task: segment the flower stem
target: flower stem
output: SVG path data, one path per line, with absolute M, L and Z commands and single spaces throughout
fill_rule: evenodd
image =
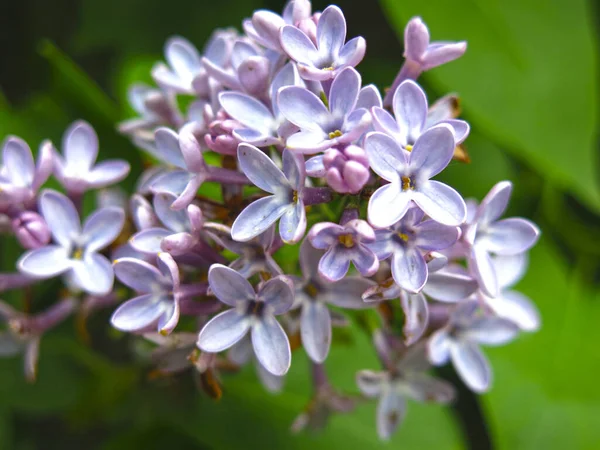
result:
M 408 79 L 416 80 L 422 72 L 422 66 L 418 63 L 410 60 L 406 60 L 402 66 L 391 87 L 387 92 L 384 99 L 383 103 L 384 107 L 388 107 L 392 105 L 393 97 L 397 89 L 402 82 Z
M 247 177 L 242 173 L 235 170 L 228 169 L 214 166 L 209 166 L 208 172 L 207 181 L 212 181 L 220 183 L 239 184 L 251 184 Z
M 333 198 L 332 191 L 329 187 L 305 187 L 302 192 L 302 198 L 305 206 L 331 202 Z

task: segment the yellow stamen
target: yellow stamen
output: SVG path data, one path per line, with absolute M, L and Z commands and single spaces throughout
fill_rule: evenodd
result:
M 317 289 L 312 283 L 305 286 L 304 290 L 307 294 L 313 298 L 317 297 L 318 291 Z
M 299 198 L 299 196 L 298 191 L 293 191 L 293 202 L 296 203 L 298 202 Z
M 413 145 L 406 145 L 405 147 L 408 152 L 411 152 L 413 148 Z
M 322 70 L 331 71 L 335 70 L 334 67 L 330 66 L 330 67 L 323 68 Z
M 72 258 L 74 259 L 81 260 L 83 256 L 83 250 L 79 248 L 73 252 L 73 254 Z
M 401 176 L 402 186 L 402 190 L 405 191 L 410 190 L 414 190 L 414 186 L 410 177 L 403 176 L 402 178 Z
M 340 130 L 336 130 L 334 131 L 329 133 L 329 138 L 332 139 L 343 136 L 342 135 L 342 132 Z
M 345 235 L 340 235 L 338 238 L 339 242 L 347 248 L 352 248 L 354 245 L 354 240 L 352 235 L 350 234 L 343 234 Z
M 398 237 L 404 241 L 404 242 L 408 242 L 409 238 L 409 236 L 407 234 L 403 233 L 398 233 Z

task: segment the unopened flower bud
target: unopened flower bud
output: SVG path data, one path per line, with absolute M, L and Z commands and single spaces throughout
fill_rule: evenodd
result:
M 37 213 L 30 211 L 24 211 L 12 220 L 12 229 L 20 244 L 27 249 L 35 249 L 44 246 L 50 242 L 50 232 L 44 219 Z

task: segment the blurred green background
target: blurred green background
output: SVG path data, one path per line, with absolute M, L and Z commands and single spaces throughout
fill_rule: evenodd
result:
M 239 376 L 225 378 L 225 395 L 218 404 L 199 393 L 190 374 L 164 380 L 149 380 L 147 366 L 130 358 L 136 341 L 115 333 L 108 327 L 109 310 L 90 319 L 91 343 L 77 337 L 72 319 L 42 340 L 38 383 L 29 386 L 23 379 L 20 358 L 0 360 L 0 449 L 263 448 L 341 448 L 464 449 L 600 449 L 600 388 L 597 380 L 600 369 L 600 172 L 598 130 L 598 6 L 583 0 L 453 0 L 359 2 L 346 0 L 337 2 L 347 16 L 350 36 L 363 35 L 368 43 L 367 57 L 359 67 L 365 81 L 388 87 L 402 61 L 402 29 L 409 18 L 419 14 L 429 26 L 434 40 L 469 40 L 468 52 L 462 59 L 427 73 L 421 80 L 431 101 L 448 92 L 460 93 L 464 116 L 473 128 L 467 144 L 472 164 L 453 163 L 442 176 L 465 196 L 481 197 L 499 180 L 510 179 L 515 183 L 510 213 L 531 218 L 541 226 L 543 236 L 531 255 L 529 274 L 517 287 L 534 300 L 542 313 L 543 329 L 506 347 L 486 350 L 494 368 L 495 383 L 491 392 L 478 398 L 464 392 L 454 409 L 411 403 L 406 421 L 389 445 L 380 443 L 376 437 L 374 404 L 361 405 L 352 415 L 334 417 L 325 433 L 291 436 L 287 428 L 308 401 L 310 393 L 307 358 L 296 351 L 284 394 L 268 395 L 257 382 L 251 366 Z M 237 26 L 258 7 L 281 11 L 284 1 L 226 0 L 216 1 L 162 0 L 2 0 L 0 7 L 0 137 L 17 133 L 35 149 L 45 137 L 59 143 L 63 130 L 78 117 L 91 122 L 100 135 L 101 156 L 129 159 L 139 174 L 141 158 L 133 147 L 115 132 L 115 122 L 133 115 L 126 102 L 126 88 L 132 81 L 150 81 L 149 69 L 162 55 L 163 42 L 172 34 L 184 35 L 200 48 L 215 27 Z M 336 386 L 355 393 L 354 374 L 360 368 L 378 368 L 367 337 L 357 330 L 348 341 L 335 346 L 326 365 Z M 11 239 L 2 239 L 1 263 L 4 270 L 11 270 L 19 250 Z M 38 290 L 35 307 L 52 302 L 50 290 Z M 323 9 L 328 3 L 315 0 L 314 9 Z

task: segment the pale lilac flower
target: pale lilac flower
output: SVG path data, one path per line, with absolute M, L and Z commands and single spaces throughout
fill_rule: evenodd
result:
M 371 122 L 371 116 L 366 108 L 356 108 L 361 85 L 361 77 L 354 68 L 347 68 L 339 72 L 332 82 L 327 107 L 322 100 L 306 88 L 295 86 L 284 87 L 279 91 L 278 104 L 282 115 L 292 123 L 300 128 L 300 132 L 292 135 L 286 141 L 287 148 L 304 153 L 316 153 L 340 145 L 347 145 L 357 140 L 367 129 Z
M 320 16 L 317 26 L 316 44 L 300 29 L 290 25 L 282 26 L 280 33 L 280 40 L 281 46 L 291 59 L 297 63 L 301 76 L 306 79 L 321 81 L 334 79 L 342 69 L 349 66 L 354 67 L 363 59 L 366 49 L 366 43 L 363 37 L 357 37 L 345 43 L 346 39 L 346 22 L 343 14 L 339 7 L 333 5 L 326 8 Z
M 495 297 L 491 297 L 480 291 L 480 296 L 488 307 L 498 316 L 509 320 L 516 324 L 521 330 L 531 332 L 536 331 L 540 328 L 541 322 L 540 315 L 534 303 L 525 294 L 509 289 L 522 278 L 527 268 L 528 259 L 526 253 L 516 254 L 518 255 L 506 256 L 495 256 L 492 260 L 493 267 L 497 278 L 499 289 L 499 295 Z
M 252 203 L 239 214 L 232 226 L 232 238 L 237 241 L 247 241 L 261 234 L 281 218 L 279 226 L 279 233 L 285 243 L 297 243 L 302 237 L 306 229 L 306 219 L 303 196 L 305 177 L 304 163 L 301 158 L 287 149 L 283 151 L 283 173 L 268 156 L 255 147 L 247 144 L 240 144 L 238 151 L 238 157 L 240 168 L 250 180 L 255 185 L 271 194 Z
M 429 273 L 428 279 L 422 291 L 429 297 L 440 302 L 455 303 L 465 299 L 472 295 L 478 288 L 477 280 L 470 276 L 463 267 L 453 264 Z
M 219 314 L 208 322 L 200 332 L 198 338 L 198 347 L 203 351 L 215 353 L 228 349 L 238 342 L 250 331 L 254 352 L 261 365 L 274 375 L 281 376 L 288 371 L 291 361 L 291 352 L 288 337 L 274 316 L 285 313 L 292 306 L 294 299 L 293 283 L 287 277 L 281 276 L 272 278 L 263 284 L 256 293 L 247 280 L 235 271 L 221 264 L 213 264 L 208 273 L 210 288 L 219 300 L 233 308 Z
M 376 131 L 383 132 L 391 136 L 404 148 L 410 150 L 420 135 L 428 129 L 440 123 L 444 123 L 450 126 L 454 132 L 455 144 L 457 145 L 463 142 L 469 134 L 470 128 L 466 121 L 455 119 L 436 120 L 434 116 L 429 116 L 427 99 L 425 93 L 419 85 L 411 80 L 405 80 L 398 88 L 393 98 L 393 106 L 394 116 L 382 108 L 376 107 L 372 108 L 373 122 Z
M 255 364 L 256 372 L 261 383 L 266 390 L 272 393 L 278 393 L 282 390 L 285 377 L 272 374 L 264 367 L 262 365 L 256 356 L 253 347 L 252 340 L 247 333 L 243 338 L 231 347 L 227 355 L 228 360 L 240 367 L 245 365 L 253 360 Z
M 285 119 L 278 109 L 277 94 L 280 88 L 287 86 L 302 86 L 303 83 L 298 74 L 296 67 L 289 62 L 278 72 L 271 83 L 270 90 L 270 108 L 253 96 L 240 92 L 232 91 L 222 92 L 219 96 L 220 104 L 228 115 L 244 127 L 233 130 L 233 136 L 239 141 L 262 147 L 273 145 L 282 145 L 290 134 L 296 132 L 297 128 Z
M 379 175 L 390 183 L 379 188 L 370 198 L 368 208 L 369 222 L 376 227 L 383 228 L 397 223 L 404 215 L 413 202 L 432 219 L 444 225 L 457 226 L 463 223 L 466 217 L 466 205 L 461 196 L 452 188 L 445 184 L 429 179 L 442 171 L 448 164 L 452 157 L 455 143 L 453 130 L 449 125 L 441 124 L 427 130 L 419 137 L 410 153 L 405 150 L 392 138 L 382 133 L 376 132 L 368 134 L 365 141 L 365 149 L 369 157 L 371 168 Z
M 455 395 L 454 388 L 448 383 L 425 373 L 430 368 L 426 359 L 424 349 L 419 345 L 408 350 L 404 357 L 392 367 L 385 371 L 377 372 L 369 370 L 363 370 L 357 373 L 356 380 L 358 386 L 363 395 L 370 398 L 378 397 L 378 401 L 376 422 L 379 437 L 384 440 L 389 440 L 404 419 L 407 407 L 405 399 L 409 398 L 421 402 L 433 402 L 445 404 L 451 402 Z
M 114 274 L 110 261 L 99 252 L 115 240 L 121 231 L 125 218 L 123 210 L 119 208 L 104 208 L 91 213 L 81 228 L 79 216 L 72 202 L 65 196 L 55 191 L 47 190 L 40 195 L 39 208 L 49 228 L 55 243 L 28 252 L 21 256 L 17 264 L 20 271 L 28 275 L 43 279 L 65 274 L 76 287 L 92 294 L 101 295 L 108 293 L 113 285 Z
M 423 221 L 424 213 L 419 208 L 413 207 L 405 214 L 403 218 L 389 229 L 383 229 L 375 231 L 376 239 L 369 246 L 381 261 L 391 257 L 391 263 L 392 275 L 396 283 L 402 288 L 412 293 L 418 293 L 423 289 L 428 277 L 428 268 L 422 252 L 429 251 L 437 251 L 451 246 L 460 236 L 459 227 L 443 225 L 431 219 Z
M 47 245 L 50 241 L 50 231 L 45 221 L 38 213 L 30 211 L 21 211 L 17 216 L 12 219 L 11 224 L 15 236 L 21 245 L 26 249 L 35 249 Z
M 468 256 L 469 268 L 477 278 L 483 291 L 488 295 L 494 297 L 498 295 L 499 289 L 497 277 L 490 254 L 509 256 L 525 252 L 533 246 L 539 237 L 540 232 L 537 226 L 530 221 L 522 218 L 511 218 L 498 220 L 506 210 L 512 189 L 512 184 L 506 180 L 494 186 L 479 205 L 474 218 L 467 228 L 463 240 L 470 246 Z
M 214 223 L 206 223 L 203 228 L 207 235 L 220 245 L 230 251 L 240 256 L 230 263 L 229 267 L 236 271 L 246 278 L 260 272 L 266 272 L 274 276 L 283 274 L 282 270 L 272 257 L 271 254 L 275 236 L 275 227 L 271 226 L 262 234 L 246 242 L 240 242 L 236 241 L 231 238 L 231 229 L 225 225 Z
M 96 189 L 105 187 L 123 180 L 129 174 L 130 166 L 125 160 L 108 160 L 95 164 L 98 154 L 98 138 L 93 128 L 87 123 L 83 121 L 76 121 L 63 133 L 62 156 L 56 151 L 54 155 L 54 174 L 69 193 L 80 194 L 89 189 Z
M 130 238 L 130 244 L 134 249 L 143 253 L 154 254 L 165 251 L 175 255 L 183 254 L 189 251 L 200 242 L 200 235 L 204 222 L 202 211 L 195 205 L 190 205 L 184 210 L 173 210 L 170 206 L 175 198 L 168 194 L 155 194 L 153 202 L 154 210 L 163 227 L 144 228 Z
M 480 344 L 494 346 L 502 345 L 513 340 L 519 332 L 519 328 L 511 321 L 499 317 L 486 315 L 480 310 L 477 301 L 465 301 L 458 304 L 457 308 L 451 316 L 448 325 L 434 333 L 428 341 L 428 352 L 429 360 L 435 365 L 444 365 L 450 358 L 460 377 L 471 390 L 479 393 L 487 391 L 491 385 L 492 375 L 489 363 L 479 347 Z
M 7 322 L 8 330 L 0 332 L 0 357 L 8 357 L 23 353 L 24 357 L 24 371 L 26 379 L 30 382 L 35 382 L 37 375 L 37 368 L 40 340 L 43 334 L 63 321 L 76 310 L 77 304 L 74 298 L 69 297 L 55 303 L 44 311 L 33 315 L 28 315 L 18 312 L 6 303 L 0 301 L 0 318 Z
M 179 292 L 180 282 L 178 266 L 170 255 L 166 253 L 159 253 L 157 260 L 158 268 L 143 261 L 130 258 L 122 258 L 115 261 L 114 266 L 115 275 L 121 282 L 141 295 L 126 301 L 114 312 L 111 318 L 111 324 L 117 329 L 128 332 L 143 331 L 154 328 L 163 335 L 171 333 L 179 321 L 181 292 Z
M 34 163 L 31 151 L 26 142 L 16 136 L 10 136 L 4 142 L 2 152 L 2 158 L 0 166 L 0 212 L 12 206 L 22 203 L 29 204 L 34 200 L 38 190 L 48 178 L 52 172 L 53 166 L 53 157 L 52 144 L 48 141 L 43 142 L 39 150 L 37 164 Z
M 310 18 L 311 12 L 311 5 L 309 0 L 292 0 L 287 3 L 281 16 L 271 11 L 265 10 L 256 10 L 250 19 L 243 20 L 243 27 L 246 34 L 255 41 L 266 48 L 282 53 L 283 51 L 280 42 L 280 29 L 285 25 L 296 25 L 299 21 Z
M 353 219 L 343 225 L 327 222 L 315 224 L 309 233 L 308 238 L 314 247 L 323 250 L 327 250 L 319 262 L 318 269 L 320 274 L 326 279 L 333 282 L 341 280 L 347 273 L 351 262 L 362 275 L 366 277 L 374 275 L 379 267 L 379 260 L 368 245 L 375 241 L 375 233 L 371 227 L 365 220 Z
M 384 105 L 390 105 L 396 90 L 402 81 L 409 79 L 417 79 L 423 71 L 426 71 L 456 59 L 463 55 L 466 51 L 467 45 L 466 41 L 454 42 L 430 42 L 430 36 L 428 28 L 422 21 L 420 17 L 414 17 L 408 23 L 405 29 L 404 38 L 404 43 L 405 47 L 404 56 L 406 60 L 388 92 L 384 100 Z
M 302 344 L 310 358 L 315 362 L 320 363 L 324 361 L 328 354 L 331 342 L 331 333 L 332 315 L 327 306 L 329 304 L 346 309 L 364 309 L 372 306 L 362 301 L 361 294 L 375 284 L 371 280 L 360 277 L 347 277 L 341 281 L 335 283 L 326 281 L 318 273 L 319 260 L 323 257 L 323 252 L 314 248 L 306 238 L 301 246 L 299 260 L 302 273 L 302 278 L 294 278 L 296 291 L 295 298 L 295 308 L 301 308 L 300 325 Z

